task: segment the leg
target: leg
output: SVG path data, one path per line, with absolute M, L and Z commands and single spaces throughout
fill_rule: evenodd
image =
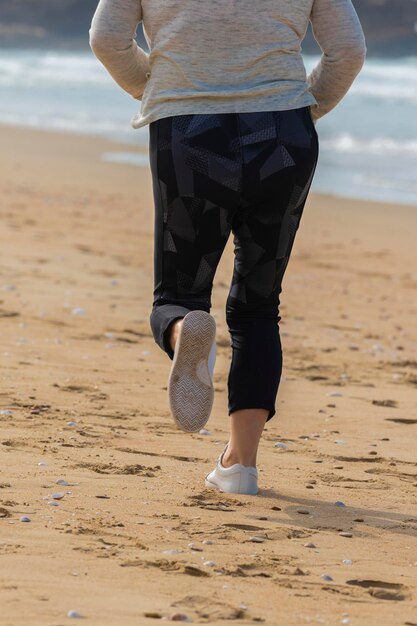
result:
M 235 267 L 226 309 L 227 320 L 232 340 L 233 355 L 228 380 L 229 402 L 232 430 L 228 448 L 223 458 L 225 467 L 237 463 L 249 466 L 254 462 L 264 424 L 275 415 L 275 402 L 282 371 L 282 352 L 279 331 L 279 298 L 282 282 L 316 166 L 318 155 L 317 134 L 306 108 L 276 112 L 265 115 L 265 124 L 270 124 L 272 138 L 255 143 L 243 142 L 244 168 L 247 187 L 244 197 L 246 204 L 236 214 L 233 226 L 235 249 Z M 255 114 L 239 114 L 243 128 L 249 133 L 261 128 L 264 138 L 267 128 L 262 129 L 263 113 Z
M 178 318 L 173 321 L 168 327 L 166 332 L 167 340 L 173 353 L 183 324 L 183 318 Z
M 154 299 L 150 322 L 155 341 L 173 360 L 173 346 L 180 327 L 177 323 L 191 310 L 210 311 L 212 285 L 216 269 L 231 230 L 231 209 L 237 203 L 234 191 L 217 178 L 232 179 L 234 163 L 230 158 L 231 166 L 221 168 L 222 161 L 228 160 L 228 117 L 220 124 L 218 115 L 181 115 L 160 119 L 150 124 L 150 159 L 155 205 L 154 288 Z
M 237 463 L 247 466 L 256 467 L 258 445 L 268 416 L 268 411 L 261 409 L 243 409 L 232 413 L 230 417 L 230 436 L 227 449 L 222 459 L 222 463 L 224 467 L 228 467 Z

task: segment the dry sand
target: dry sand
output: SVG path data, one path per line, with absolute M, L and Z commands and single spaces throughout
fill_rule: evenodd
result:
M 141 626 L 182 613 L 195 623 L 227 624 L 231 621 L 288 626 L 308 624 L 388 626 L 417 624 L 417 433 L 416 248 L 417 208 L 310 194 L 283 286 L 281 331 L 284 351 L 284 368 L 275 417 L 269 424 L 259 450 L 260 493 L 257 497 L 222 494 L 205 489 L 203 480 L 228 438 L 226 380 L 231 350 L 223 312 L 232 268 L 231 240 L 217 272 L 212 310 L 218 324 L 218 357 L 215 374 L 216 400 L 207 435 L 188 435 L 176 429 L 167 408 L 166 389 L 169 360 L 153 341 L 148 324 L 152 290 L 153 204 L 150 171 L 100 160 L 102 151 L 131 149 L 97 138 L 2 127 L 0 131 L 1 274 L 0 289 L 1 370 L 0 459 L 0 622 L 2 626 L 61 626 L 70 622 L 68 611 L 77 611 L 89 625 Z M 66 494 L 54 507 L 52 493 Z

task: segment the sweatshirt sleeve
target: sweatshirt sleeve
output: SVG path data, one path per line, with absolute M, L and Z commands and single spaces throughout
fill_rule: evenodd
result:
M 117 84 L 134 98 L 141 100 L 148 77 L 149 69 L 149 56 L 143 49 L 139 47 L 135 39 L 137 27 L 142 20 L 142 13 L 141 0 L 100 0 L 91 22 L 89 33 L 89 44 L 94 54 L 105 67 Z
M 319 104 L 311 104 L 311 113 L 314 122 L 333 109 L 346 94 L 363 65 L 366 57 L 367 50 L 364 34 L 357 14 L 351 0 L 314 0 L 310 20 L 313 34 L 322 52 L 321 59 L 307 78 L 309 89 Z

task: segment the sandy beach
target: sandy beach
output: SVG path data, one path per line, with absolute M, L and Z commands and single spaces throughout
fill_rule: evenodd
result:
M 204 488 L 204 480 L 227 440 L 228 426 L 226 380 L 231 352 L 223 310 L 232 272 L 232 239 L 216 274 L 212 311 L 218 327 L 215 406 L 205 434 L 188 435 L 176 429 L 167 407 L 166 386 L 170 361 L 154 343 L 148 323 L 152 300 L 153 204 L 150 170 L 101 160 L 102 152 L 136 150 L 99 138 L 2 126 L 0 130 L 0 235 L 1 257 L 0 304 L 0 462 L 0 626 L 62 626 L 71 622 L 71 610 L 93 626 L 145 626 L 171 619 L 213 624 L 264 623 L 273 626 L 316 624 L 363 626 L 415 626 L 417 622 L 417 342 L 416 329 L 417 281 L 416 256 L 417 207 L 346 199 L 312 193 L 308 199 L 282 288 L 281 305 L 284 365 L 275 418 L 269 422 L 259 449 L 259 496 L 232 496 Z

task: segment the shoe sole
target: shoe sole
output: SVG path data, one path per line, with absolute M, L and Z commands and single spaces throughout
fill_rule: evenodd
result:
M 196 432 L 205 426 L 210 416 L 214 399 L 214 389 L 208 366 L 209 355 L 216 335 L 216 322 L 210 314 L 204 311 L 191 311 L 184 318 L 180 334 L 178 338 L 168 382 L 168 393 L 170 409 L 177 426 L 187 432 Z

